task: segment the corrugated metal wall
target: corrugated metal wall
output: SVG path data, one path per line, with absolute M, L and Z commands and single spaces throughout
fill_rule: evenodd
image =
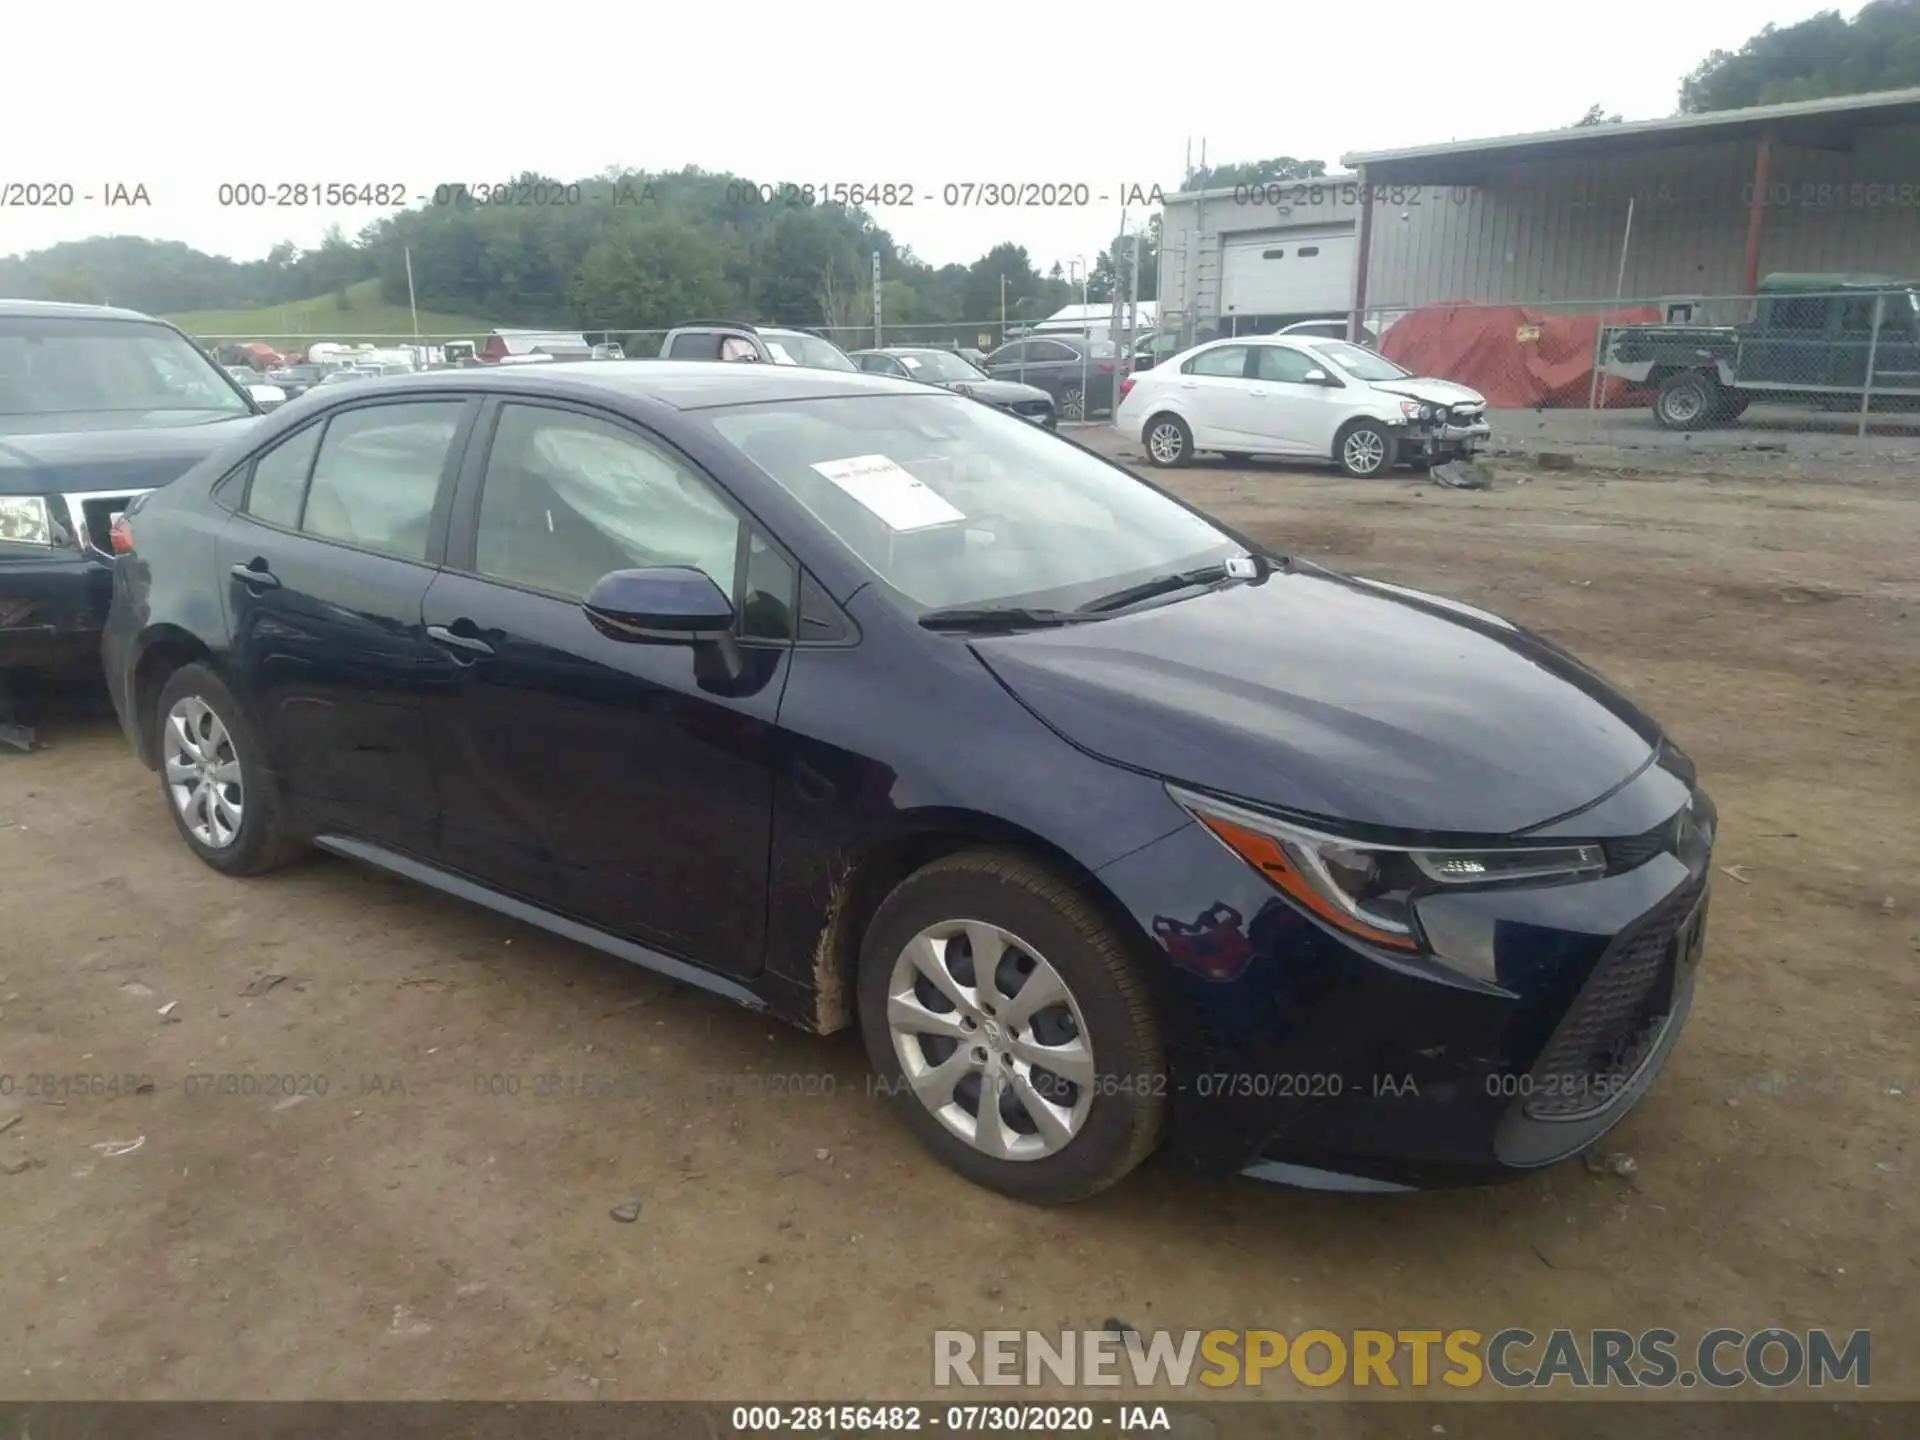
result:
M 1630 196 L 1635 211 L 1622 292 L 1627 299 L 1688 295 L 1733 295 L 1745 290 L 1746 233 L 1756 146 L 1744 141 L 1677 146 L 1652 153 L 1584 160 L 1526 162 L 1496 171 L 1481 188 L 1386 187 L 1376 196 L 1367 296 L 1369 308 L 1399 309 L 1451 300 L 1549 305 L 1609 301 L 1614 297 Z M 1761 274 L 1777 271 L 1863 271 L 1920 277 L 1920 129 L 1871 134 L 1853 154 L 1775 147 L 1761 258 Z M 1358 208 L 1351 176 L 1327 179 L 1317 205 L 1312 187 L 1288 186 L 1276 203 L 1236 203 L 1229 197 L 1167 201 L 1159 295 L 1168 323 L 1187 312 L 1192 288 L 1203 323 L 1219 316 L 1219 266 L 1224 237 L 1250 231 L 1354 219 Z

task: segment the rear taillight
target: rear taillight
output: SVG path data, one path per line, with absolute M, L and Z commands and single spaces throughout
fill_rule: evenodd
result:
M 131 553 L 133 549 L 133 537 L 127 517 L 123 514 L 113 519 L 110 529 L 110 542 L 113 552 L 117 554 Z
M 1122 400 L 1125 400 L 1128 396 L 1135 383 L 1134 377 L 1128 376 L 1122 380 L 1119 393 Z
M 1115 366 L 1111 363 L 1106 363 L 1102 362 L 1099 367 L 1101 373 L 1106 374 L 1110 374 L 1114 372 Z

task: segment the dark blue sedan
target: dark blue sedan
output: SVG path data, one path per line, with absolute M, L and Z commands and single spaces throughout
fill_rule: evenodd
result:
M 1099 455 L 969 399 L 882 377 L 801 369 L 634 362 L 434 373 L 312 393 L 129 511 L 104 649 L 118 714 L 188 846 L 216 870 L 255 875 L 313 846 L 390 870 L 822 1033 L 858 1024 L 880 1081 L 924 1143 L 968 1178 L 1027 1201 L 1066 1202 L 1113 1184 L 1159 1148 L 1204 1169 L 1334 1189 L 1391 1190 L 1480 1181 L 1553 1162 L 1587 1147 L 1634 1106 L 1677 1040 L 1701 951 L 1714 815 L 1687 759 L 1621 694 L 1549 642 L 1476 610 L 1274 555 Z

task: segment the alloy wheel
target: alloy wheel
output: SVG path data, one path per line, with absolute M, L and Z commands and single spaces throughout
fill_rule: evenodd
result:
M 1164 465 L 1172 464 L 1180 458 L 1185 446 L 1184 438 L 1178 426 L 1170 421 L 1164 421 L 1152 428 L 1148 437 L 1148 447 L 1153 460 Z
M 1062 418 L 1077 421 L 1084 418 L 1085 408 L 1084 392 L 1078 387 L 1068 387 L 1063 393 L 1061 398 L 1060 413 Z
M 904 947 L 893 966 L 888 985 L 887 1021 L 896 1057 L 914 1094 L 947 1130 L 986 1156 L 1013 1161 L 1039 1160 L 1060 1152 L 1080 1133 L 1092 1104 L 1096 1075 L 1091 1043 L 1079 1004 L 1059 972 L 1024 941 L 998 926 L 982 921 L 952 920 L 926 927 Z
M 225 724 L 205 701 L 190 695 L 179 700 L 168 713 L 163 729 L 162 759 L 169 792 L 191 836 L 208 849 L 223 850 L 235 842 L 244 819 L 244 786 L 240 762 Z
M 1343 446 L 1343 460 L 1349 470 L 1355 473 L 1370 474 L 1383 466 L 1385 459 L 1385 441 L 1378 432 L 1368 428 L 1361 428 L 1348 435 Z

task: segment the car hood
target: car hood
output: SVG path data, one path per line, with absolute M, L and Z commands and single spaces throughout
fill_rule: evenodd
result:
M 1266 578 L 1093 623 L 973 641 L 974 652 L 1023 704 L 1069 742 L 1104 759 L 1213 792 L 1308 816 L 1394 830 L 1502 835 L 1533 827 L 1588 806 L 1631 778 L 1652 759 L 1661 736 L 1653 722 L 1599 677 L 1550 642 L 1470 607 L 1305 566 L 1290 566 Z
M 981 379 L 949 383 L 947 388 L 953 388 L 956 384 L 965 386 L 967 393 L 988 403 L 998 405 L 1050 400 L 1048 392 L 1037 387 L 1016 382 L 991 379 Z
M 1406 379 L 1371 383 L 1375 390 L 1404 396 L 1427 403 L 1450 406 L 1465 403 L 1485 405 L 1485 397 L 1470 388 L 1440 379 L 1418 377 Z
M 0 494 L 29 494 L 150 489 L 166 485 L 228 441 L 254 427 L 261 417 L 249 416 L 207 424 L 131 430 L 82 431 L 21 435 L 0 434 Z

